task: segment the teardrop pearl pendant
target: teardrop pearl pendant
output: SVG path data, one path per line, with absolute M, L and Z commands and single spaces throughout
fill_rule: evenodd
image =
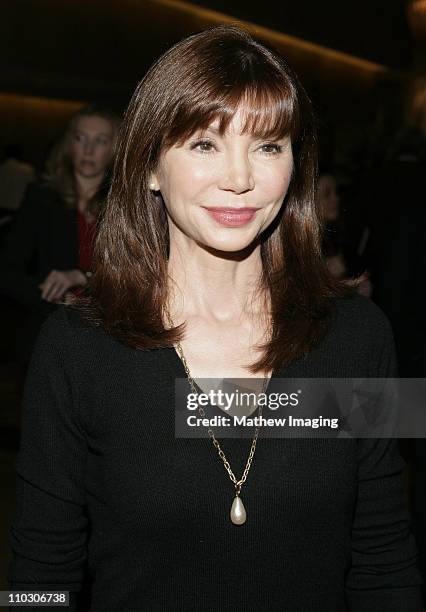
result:
M 231 506 L 230 516 L 232 523 L 236 525 L 241 525 L 245 523 L 246 519 L 246 511 L 243 503 L 240 497 L 237 494 Z

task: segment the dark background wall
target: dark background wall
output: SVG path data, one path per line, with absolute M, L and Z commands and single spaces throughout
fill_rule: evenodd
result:
M 27 158 L 41 166 L 47 144 L 60 135 L 66 120 L 81 103 L 90 100 L 106 101 L 120 110 L 124 108 L 136 84 L 154 59 L 173 43 L 192 32 L 214 24 L 239 20 L 252 24 L 257 35 L 281 50 L 296 70 L 315 103 L 320 120 L 325 156 L 336 149 L 340 155 L 351 149 L 362 148 L 386 115 L 394 116 L 403 112 L 406 92 L 413 63 L 413 41 L 407 20 L 405 3 L 400 0 L 305 0 L 296 2 L 291 0 L 253 2 L 241 0 L 203 0 L 191 3 L 167 0 L 3 0 L 0 28 L 0 143 L 22 142 Z

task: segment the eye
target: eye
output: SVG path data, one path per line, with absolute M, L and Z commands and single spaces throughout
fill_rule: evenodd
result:
M 206 154 L 210 153 L 215 149 L 214 144 L 210 141 L 205 139 L 201 139 L 192 143 L 190 147 L 191 150 L 197 150 L 201 153 Z
M 283 149 L 284 148 L 280 145 L 276 143 L 265 143 L 259 148 L 263 151 L 262 152 L 268 155 L 277 155 L 281 153 Z

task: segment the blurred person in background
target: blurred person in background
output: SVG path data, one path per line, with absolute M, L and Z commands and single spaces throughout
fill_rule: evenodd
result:
M 420 129 L 413 126 L 401 129 L 389 150 L 385 162 L 372 179 L 368 195 L 372 214 L 371 258 L 375 276 L 374 299 L 388 316 L 394 329 L 401 375 L 408 377 L 426 377 L 426 324 L 424 310 L 426 295 L 425 285 L 426 265 L 426 140 Z
M 347 252 L 347 247 L 345 241 L 345 229 L 341 213 L 341 204 L 337 181 L 332 169 L 321 168 L 319 176 L 317 190 L 317 205 L 324 225 L 322 246 L 328 269 L 335 278 L 339 279 L 343 279 L 353 275 L 353 272 L 348 264 L 348 259 L 352 262 L 354 258 L 354 253 L 351 257 Z M 357 289 L 358 293 L 370 298 L 372 287 L 368 275 L 364 273 L 361 277 Z
M 10 212 L 15 211 L 20 207 L 27 185 L 31 182 L 35 180 L 35 174 L 34 167 L 26 162 L 22 161 L 22 152 L 20 146 L 16 144 L 10 144 L 5 147 L 4 154 L 4 161 L 0 166 L 0 208 Z
M 370 195 L 371 209 L 373 213 L 371 256 L 376 279 L 373 298 L 389 317 L 395 334 L 400 376 L 407 378 L 426 378 L 426 319 L 425 314 L 426 292 L 426 139 L 421 129 L 413 125 L 401 128 L 388 152 L 382 168 L 375 175 L 371 183 Z M 411 462 L 411 508 L 413 527 L 417 542 L 423 579 L 426 585 L 426 440 L 422 438 L 401 440 L 400 445 L 404 457 Z M 424 586 L 424 598 L 426 603 L 426 591 Z
M 329 269 L 333 276 L 337 278 L 344 278 L 346 275 L 346 265 L 343 253 L 342 235 L 340 215 L 340 198 L 338 192 L 336 179 L 332 172 L 328 170 L 321 170 L 318 181 L 317 194 L 317 202 L 324 225 L 323 246 L 323 251 Z
M 16 350 L 18 360 L 25 364 L 28 360 L 35 337 L 42 322 L 70 290 L 77 291 L 86 286 L 90 273 L 93 244 L 97 215 L 106 197 L 109 186 L 109 176 L 119 119 L 113 112 L 96 105 L 90 105 L 79 110 L 70 121 L 63 140 L 54 147 L 47 165 L 47 174 L 42 182 L 29 184 L 20 211 L 10 227 L 0 251 L 0 293 L 24 306 L 24 321 L 18 336 Z

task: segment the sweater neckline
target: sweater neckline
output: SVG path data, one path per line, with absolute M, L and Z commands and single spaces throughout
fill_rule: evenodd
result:
M 163 349 L 166 355 L 167 366 L 170 372 L 174 378 L 187 378 L 187 376 L 182 362 L 175 348 L 176 347 L 167 347 Z M 280 376 L 280 372 L 274 369 L 270 377 L 265 392 L 269 389 L 273 380 Z

